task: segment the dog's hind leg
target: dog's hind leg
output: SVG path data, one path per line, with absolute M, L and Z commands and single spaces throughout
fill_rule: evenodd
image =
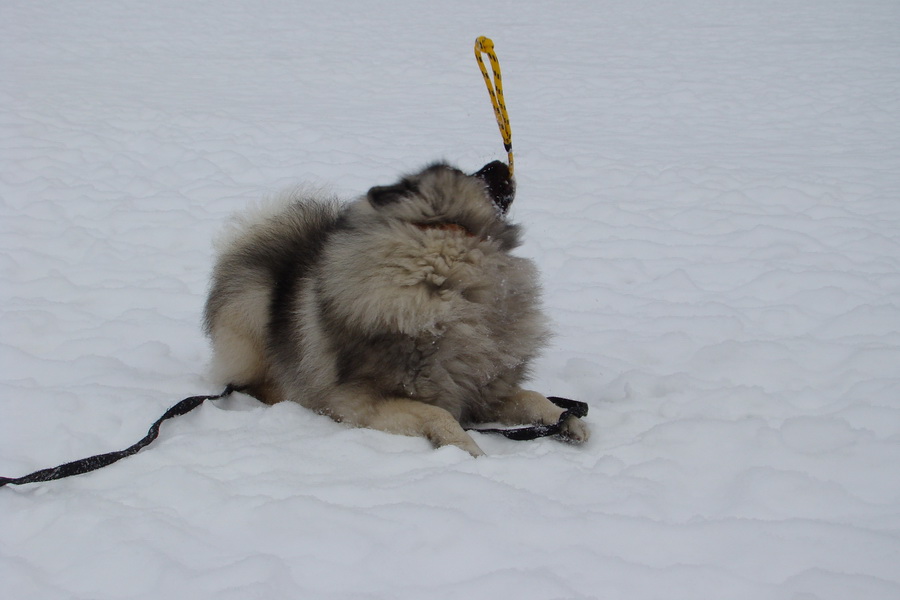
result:
M 266 349 L 266 334 L 270 294 L 259 286 L 248 285 L 248 289 L 230 293 L 220 292 L 216 302 L 210 301 L 207 308 L 207 332 L 212 342 L 213 357 L 212 364 L 212 376 L 218 383 L 235 385 L 267 404 L 274 404 L 284 399 L 280 389 L 274 385 L 269 376 L 269 368 Z

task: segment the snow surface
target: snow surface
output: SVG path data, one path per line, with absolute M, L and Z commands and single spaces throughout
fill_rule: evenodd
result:
M 558 337 L 536 368 L 535 389 L 590 401 L 593 438 L 585 447 L 478 437 L 489 456 L 476 460 L 452 446 L 435 451 L 423 440 L 347 428 L 292 404 L 266 408 L 243 396 L 211 404 L 164 426 L 160 439 L 140 454 L 95 473 L 57 482 L 0 489 L 0 578 L 3 598 L 152 598 L 889 599 L 900 597 L 900 5 L 896 0 L 549 2 L 136 1 L 50 2 L 7 0 L 0 9 L 0 267 L 2 271 L 0 473 L 9 477 L 131 444 L 170 405 L 188 395 L 215 391 L 205 374 L 210 352 L 198 325 L 212 261 L 211 240 L 231 212 L 287 186 L 309 181 L 350 197 L 441 157 L 472 170 L 504 154 L 471 46 L 478 35 L 492 36 L 500 55 L 517 159 L 519 194 L 512 214 L 528 231 L 523 253 L 539 262 Z

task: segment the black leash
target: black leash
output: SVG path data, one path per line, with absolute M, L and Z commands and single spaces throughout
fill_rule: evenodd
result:
M 516 441 L 526 441 L 549 436 L 560 436 L 564 441 L 566 437 L 562 430 L 565 422 L 571 417 L 584 418 L 588 413 L 588 405 L 584 402 L 558 397 L 550 396 L 549 400 L 561 408 L 565 409 L 556 423 L 549 425 L 534 425 L 508 429 L 498 428 L 469 428 L 465 430 L 486 433 L 499 434 Z
M 167 420 L 187 413 L 201 405 L 204 401 L 221 399 L 243 389 L 229 384 L 221 394 L 189 397 L 179 402 L 170 408 L 150 427 L 146 436 L 136 443 L 123 450 L 93 456 L 71 462 L 55 467 L 40 470 L 18 478 L 0 477 L 0 487 L 10 484 L 17 485 L 55 480 L 90 472 L 109 465 L 134 454 L 151 443 L 158 437 L 161 424 Z M 587 415 L 588 405 L 582 402 L 555 397 L 548 398 L 564 410 L 557 423 L 550 425 L 539 425 L 508 429 L 469 429 L 485 433 L 498 433 L 514 440 L 530 440 L 548 436 L 561 435 L 564 422 L 570 417 L 583 417 Z
M 12 478 L 0 477 L 0 487 L 9 484 L 17 485 L 54 480 L 90 472 L 109 465 L 136 453 L 156 439 L 159 435 L 160 425 L 167 420 L 188 413 L 205 401 L 219 399 L 227 396 L 238 389 L 229 384 L 222 393 L 215 395 L 195 396 L 184 399 L 169 409 L 150 427 L 146 436 L 135 444 L 123 450 L 97 455 L 67 463 L 56 467 L 44 469 L 19 478 Z

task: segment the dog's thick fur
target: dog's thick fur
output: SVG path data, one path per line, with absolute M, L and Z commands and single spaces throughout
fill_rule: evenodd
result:
M 433 165 L 390 186 L 372 188 L 365 197 L 345 205 L 313 196 L 293 194 L 279 211 L 260 211 L 237 218 L 221 246 L 205 311 L 205 332 L 212 338 L 215 375 L 220 381 L 246 387 L 250 393 L 268 404 L 290 399 L 344 423 L 402 434 L 424 436 L 438 446 L 453 444 L 477 456 L 484 453 L 460 425 L 496 421 L 509 424 L 555 423 L 563 411 L 541 395 L 519 387 L 548 333 L 540 308 L 536 269 L 531 261 L 509 254 L 519 243 L 519 227 L 506 221 L 505 212 L 512 199 L 513 185 L 505 165 L 495 162 L 471 176 L 445 164 Z M 565 436 L 576 443 L 586 440 L 589 432 L 582 421 L 572 418 L 566 424 Z

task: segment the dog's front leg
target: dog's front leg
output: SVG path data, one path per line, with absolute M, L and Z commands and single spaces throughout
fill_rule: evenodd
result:
M 511 425 L 526 424 L 540 424 L 551 425 L 558 421 L 564 410 L 553 403 L 542 394 L 532 391 L 519 389 L 504 400 L 497 409 L 496 418 L 502 423 Z M 567 441 L 578 444 L 585 442 L 590 438 L 589 428 L 581 419 L 571 416 L 563 424 L 560 435 Z
M 412 436 L 421 436 L 430 440 L 435 447 L 454 445 L 468 452 L 476 458 L 485 454 L 471 437 L 467 434 L 458 421 L 445 409 L 414 400 L 397 398 L 379 401 L 369 421 L 365 426 L 393 433 Z
M 374 396 L 363 389 L 346 386 L 332 397 L 329 408 L 332 418 L 359 427 L 364 427 L 396 434 L 426 438 L 436 447 L 454 445 L 468 452 L 476 458 L 485 454 L 465 431 L 457 420 L 445 409 L 414 400 L 402 398 L 382 398 Z

